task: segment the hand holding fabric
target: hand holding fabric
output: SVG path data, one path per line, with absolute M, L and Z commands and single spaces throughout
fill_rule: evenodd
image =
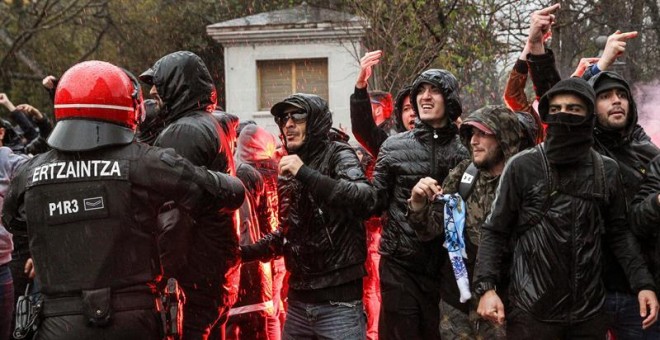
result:
M 430 177 L 426 177 L 421 179 L 413 188 L 411 191 L 411 197 L 409 200 L 409 206 L 413 212 L 419 211 L 425 207 L 427 203 L 431 200 L 436 196 L 442 194 L 442 189 L 439 184 L 436 180 Z

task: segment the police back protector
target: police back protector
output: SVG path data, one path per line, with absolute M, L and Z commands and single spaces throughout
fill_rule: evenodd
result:
M 129 172 L 131 164 L 128 159 L 100 159 L 88 154 L 64 154 L 52 150 L 53 157 L 47 157 L 27 171 L 29 175 L 25 198 L 31 251 L 42 286 L 42 292 L 49 295 L 108 287 L 120 288 L 152 281 L 159 273 L 154 237 L 151 231 L 143 228 L 135 212 Z

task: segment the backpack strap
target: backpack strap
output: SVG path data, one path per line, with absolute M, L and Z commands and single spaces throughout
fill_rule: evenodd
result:
M 476 183 L 477 179 L 479 175 L 479 170 L 472 161 L 464 172 L 459 185 L 458 192 L 465 202 L 472 192 Z
M 545 191 L 545 197 L 541 206 L 539 214 L 531 216 L 527 222 L 518 228 L 517 232 L 519 236 L 523 234 L 532 227 L 538 224 L 547 213 L 549 210 L 552 202 L 552 198 L 557 192 L 557 184 L 559 181 L 558 173 L 550 164 L 545 153 L 544 144 L 540 143 L 534 147 L 539 151 L 541 156 L 543 169 L 547 183 L 547 188 Z

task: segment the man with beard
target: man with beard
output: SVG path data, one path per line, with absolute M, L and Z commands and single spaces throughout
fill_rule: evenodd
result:
M 619 165 L 624 197 L 629 207 L 649 171 L 649 163 L 660 151 L 652 142 L 638 123 L 638 112 L 629 84 L 618 74 L 606 71 L 625 50 L 627 40 L 637 37 L 637 32 L 623 32 L 617 31 L 608 37 L 603 53 L 596 63 L 586 69 L 583 78 L 589 81 L 596 93 L 595 106 L 594 150 L 616 161 Z M 626 279 L 623 268 L 609 248 L 605 246 L 603 272 L 606 292 L 605 309 L 610 331 L 619 339 L 660 338 L 660 325 L 656 324 L 649 328 L 640 315 L 638 308 L 637 294 Z M 530 71 L 535 88 L 543 93 L 543 89 L 553 85 L 560 79 L 552 51 L 543 47 L 542 37 L 553 22 L 553 14 L 559 5 L 554 5 L 533 14 L 530 26 L 530 53 L 529 57 Z M 634 247 L 641 249 L 648 262 L 653 264 L 655 241 L 641 232 Z M 630 214 L 630 228 L 636 233 L 637 219 L 645 217 L 637 214 Z M 650 266 L 651 271 L 658 275 L 656 266 Z
M 630 205 L 649 173 L 651 160 L 660 154 L 660 150 L 648 138 L 641 127 L 637 124 L 638 112 L 628 84 L 622 77 L 613 72 L 603 71 L 589 80 L 596 93 L 596 125 L 594 130 L 595 150 L 617 161 L 621 172 L 621 178 L 624 188 L 625 199 Z M 610 326 L 618 339 L 634 339 L 642 337 L 660 338 L 660 325 L 656 324 L 647 329 L 643 328 L 643 320 L 637 312 L 637 298 L 629 283 L 623 275 L 624 271 L 611 252 L 606 251 L 606 259 L 604 271 L 607 292 L 606 307 L 609 318 Z M 645 217 L 633 211 L 630 215 L 630 227 L 637 235 L 638 245 L 647 257 L 650 265 L 658 260 L 655 251 L 655 240 L 637 232 L 640 223 Z M 659 268 L 652 265 L 651 270 L 657 277 Z
M 460 133 L 463 144 L 470 149 L 473 158 L 462 162 L 452 170 L 440 187 L 436 180 L 430 177 L 423 178 L 413 187 L 409 205 L 409 221 L 421 240 L 430 240 L 444 233 L 444 204 L 431 204 L 438 195 L 460 193 L 466 205 L 465 240 L 467 259 L 466 267 L 471 281 L 480 237 L 480 227 L 490 212 L 495 193 L 505 162 L 518 152 L 522 133 L 516 114 L 502 106 L 487 106 L 474 112 L 464 120 L 460 128 Z M 480 321 L 476 312 L 477 303 L 474 298 L 464 303 L 460 302 L 460 292 L 454 277 L 452 264 L 446 253 L 441 269 L 443 277 L 440 293 L 440 334 L 442 338 L 453 339 L 502 339 L 506 337 L 503 327 Z M 472 166 L 477 169 L 476 173 L 467 169 Z M 470 189 L 463 189 L 466 182 Z
M 457 80 L 449 71 L 438 69 L 430 69 L 420 73 L 413 83 L 410 97 L 419 116 L 414 129 L 390 137 L 382 144 L 375 168 L 373 182 L 378 194 L 376 214 L 387 211 L 387 223 L 383 227 L 380 249 L 381 256 L 380 271 L 382 304 L 379 325 L 380 339 L 438 339 L 439 299 L 441 276 L 441 264 L 443 260 L 442 241 L 439 237 L 424 241 L 416 236 L 406 217 L 408 199 L 411 195 L 411 189 L 421 178 L 429 176 L 439 183 L 443 181 L 451 169 L 470 155 L 457 136 L 458 129 L 454 122 L 462 113 Z
M 278 181 L 280 224 L 279 228 L 252 245 L 241 247 L 244 262 L 252 260 L 270 261 L 276 256 L 283 255 L 289 273 L 288 309 L 282 339 L 333 338 L 364 339 L 366 335 L 362 294 L 365 271 L 366 248 L 365 231 L 362 221 L 373 207 L 375 200 L 375 193 L 368 181 L 352 148 L 347 143 L 330 141 L 328 136 L 332 123 L 332 117 L 326 101 L 315 95 L 298 93 L 290 96 L 273 106 L 271 111 L 284 138 L 284 146 L 289 154 L 281 158 L 278 168 L 280 176 Z
M 165 127 L 155 140 L 153 145 L 165 148 L 173 148 L 178 154 L 199 166 L 205 166 L 211 170 L 234 174 L 233 157 L 227 141 L 223 137 L 222 128 L 212 114 L 216 106 L 216 90 L 209 71 L 200 57 L 189 51 L 179 51 L 164 56 L 139 77 L 142 81 L 152 86 L 150 93 L 159 104 L 160 116 Z M 238 239 L 233 213 L 224 211 L 216 211 L 205 215 L 191 216 L 195 221 L 195 226 L 191 230 L 191 243 L 187 257 L 188 263 L 182 269 L 177 277 L 186 295 L 186 303 L 184 309 L 184 339 L 205 339 L 209 336 L 210 328 L 220 320 L 223 325 L 235 294 L 230 294 L 228 281 L 230 274 L 237 272 L 238 254 Z
M 623 267 L 634 291 L 638 294 L 641 314 L 647 327 L 656 321 L 658 308 L 654 284 L 632 234 L 626 224 L 626 205 L 623 188 L 618 180 L 620 175 L 616 162 L 593 151 L 594 105 L 594 91 L 588 83 L 577 77 L 558 82 L 542 97 L 539 104 L 539 114 L 548 127 L 545 143 L 514 156 L 505 167 L 489 217 L 483 225 L 475 272 L 475 292 L 480 298 L 478 312 L 484 318 L 502 324 L 505 318 L 504 307 L 497 292 L 508 291 L 510 302 L 507 307 L 507 337 L 515 339 L 604 338 L 607 328 L 604 313 L 605 288 L 602 279 L 603 247 L 609 247 Z M 512 263 L 503 262 L 503 251 L 510 244 L 514 245 Z M 506 268 L 511 268 L 509 287 L 503 286 L 501 273 Z

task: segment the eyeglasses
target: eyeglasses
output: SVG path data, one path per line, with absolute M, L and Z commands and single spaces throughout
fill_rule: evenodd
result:
M 286 114 L 278 116 L 275 116 L 275 122 L 281 127 L 285 125 L 289 121 L 287 120 L 292 119 L 295 124 L 300 124 L 306 122 L 307 118 L 307 114 L 306 112 L 301 110 L 302 111 L 298 111 L 290 112 Z

